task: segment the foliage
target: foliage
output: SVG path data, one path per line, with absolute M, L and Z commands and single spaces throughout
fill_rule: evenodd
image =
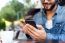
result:
M 12 9 L 10 5 L 5 6 L 2 10 L 2 15 L 4 19 L 11 22 L 16 20 L 16 14 L 14 10 Z
M 16 20 L 19 20 L 19 19 L 24 18 L 28 11 L 30 10 L 30 8 L 33 8 L 35 6 L 30 3 L 30 0 L 26 0 L 26 3 L 27 5 L 24 4 L 20 2 L 18 0 L 12 0 L 10 3 L 4 6 L 3 8 L 1 9 L 1 12 L 0 12 L 1 14 L 0 15 L 1 15 L 1 19 L 3 17 L 5 20 L 12 22 L 12 27 L 14 24 L 13 23 Z M 4 25 L 1 25 L 4 26 Z M 1 20 L 0 20 L 1 21 Z M 2 22 L 1 22 L 2 23 Z M 13 27 L 12 28 L 13 28 Z
M 5 26 L 6 26 L 4 21 L 2 19 L 0 15 L 0 31 L 1 29 L 5 30 Z

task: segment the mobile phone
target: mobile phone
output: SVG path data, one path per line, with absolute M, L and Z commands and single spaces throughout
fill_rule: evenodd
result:
M 35 27 L 36 29 L 37 27 L 36 26 L 36 22 L 35 24 L 34 20 L 25 20 L 25 23 L 29 24 Z
M 35 27 L 35 29 L 36 27 L 37 29 L 36 24 L 33 20 L 28 19 L 30 20 L 25 20 L 25 23 L 29 24 Z M 26 35 L 28 39 L 32 39 L 30 35 L 26 34 Z

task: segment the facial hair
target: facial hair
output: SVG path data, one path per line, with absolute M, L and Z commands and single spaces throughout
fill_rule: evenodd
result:
M 46 11 L 50 11 L 51 9 L 51 12 L 54 8 L 56 4 L 53 4 L 50 9 L 45 9 Z

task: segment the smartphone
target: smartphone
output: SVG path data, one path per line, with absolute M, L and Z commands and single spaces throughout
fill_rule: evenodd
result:
M 25 20 L 25 23 L 29 24 L 35 27 L 36 28 L 37 28 L 36 25 L 36 23 L 32 20 Z M 26 34 L 27 38 L 32 40 L 33 39 L 29 36 L 31 35 Z
M 36 22 L 35 24 L 34 20 L 25 20 L 25 23 L 29 24 L 35 27 L 36 29 L 37 27 L 36 26 Z

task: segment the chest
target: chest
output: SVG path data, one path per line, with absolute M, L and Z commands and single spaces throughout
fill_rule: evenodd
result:
M 36 16 L 35 20 L 36 24 L 40 24 L 44 27 L 46 32 L 51 33 L 60 33 L 61 29 L 62 31 L 64 19 L 62 15 L 57 15 L 53 17 L 52 16 L 52 21 L 48 22 L 47 21 L 46 17 L 45 16 L 41 17 L 43 16 L 38 17 L 40 16 Z M 49 27 L 53 27 L 50 29 L 49 30 L 46 26 L 46 22 L 48 25 L 47 26 Z

